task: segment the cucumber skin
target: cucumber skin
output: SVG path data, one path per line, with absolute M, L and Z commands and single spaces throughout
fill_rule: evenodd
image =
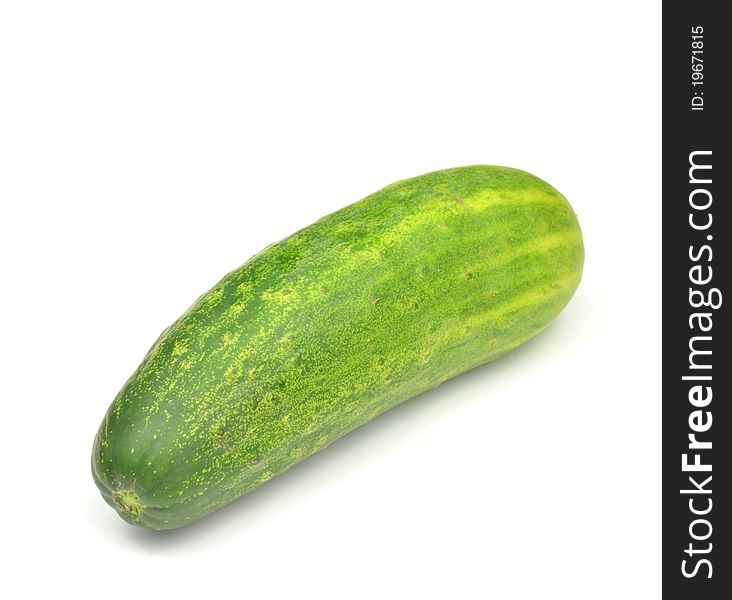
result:
M 160 336 L 110 406 L 95 439 L 92 457 L 93 476 L 105 500 L 128 522 L 148 529 L 171 529 L 193 522 L 253 489 L 390 408 L 463 372 L 500 356 L 542 331 L 569 301 L 580 281 L 584 257 L 583 242 L 577 219 L 566 199 L 548 184 L 523 171 L 497 166 L 472 166 L 439 171 L 398 182 L 332 214 L 262 251 L 216 284 Z M 142 503 L 137 511 L 119 500 L 121 494 L 131 494 Z

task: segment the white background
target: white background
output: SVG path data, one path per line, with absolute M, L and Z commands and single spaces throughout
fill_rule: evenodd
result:
M 619 1 L 601 8 L 588 1 L 435 2 L 147 2 L 5 2 L 0 9 L 0 252 L 2 263 L 2 536 L 4 597 L 153 598 L 655 598 L 660 583 L 660 2 Z M 159 333 L 203 291 L 264 246 L 393 181 L 441 168 L 478 163 L 510 165 L 530 171 L 556 186 L 573 204 L 584 230 L 587 255 L 583 282 L 573 301 L 547 332 L 514 353 L 409 401 L 218 513 L 182 530 L 159 534 L 130 528 L 101 500 L 88 468 L 93 435 L 109 403 Z

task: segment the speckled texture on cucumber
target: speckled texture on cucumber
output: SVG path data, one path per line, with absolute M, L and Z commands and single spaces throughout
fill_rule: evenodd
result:
M 497 166 L 472 166 L 439 171 L 398 182 L 336 212 L 262 251 L 225 277 L 161 335 L 111 404 L 94 441 L 92 472 L 104 498 L 130 523 L 150 529 L 170 529 L 190 523 L 234 500 L 390 408 L 465 371 L 503 355 L 543 330 L 569 301 L 580 281 L 584 257 L 582 237 L 576 217 L 566 199 L 548 184 L 523 171 Z

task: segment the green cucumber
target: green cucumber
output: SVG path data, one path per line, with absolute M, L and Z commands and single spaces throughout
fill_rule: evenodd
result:
M 543 330 L 569 301 L 580 281 L 584 256 L 582 236 L 577 219 L 566 199 L 551 186 L 525 171 L 493 166 L 471 166 L 440 171 L 400 181 L 334 213 L 266 249 L 223 278 L 159 337 L 112 403 L 98 431 L 93 447 L 92 474 L 104 498 L 128 523 L 151 529 L 169 529 L 188 524 L 236 499 L 392 407 L 463 372 L 505 354 Z

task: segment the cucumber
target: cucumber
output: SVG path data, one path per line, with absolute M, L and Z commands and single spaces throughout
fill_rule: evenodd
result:
M 234 500 L 394 406 L 465 371 L 505 354 L 543 330 L 569 301 L 580 281 L 584 256 L 582 236 L 577 219 L 566 199 L 548 184 L 524 171 L 494 166 L 470 166 L 439 171 L 398 182 L 336 212 L 262 251 L 216 284 L 160 336 L 113 401 L 96 435 L 92 457 L 92 474 L 104 498 L 127 522 L 149 529 L 169 529 L 188 524 Z

